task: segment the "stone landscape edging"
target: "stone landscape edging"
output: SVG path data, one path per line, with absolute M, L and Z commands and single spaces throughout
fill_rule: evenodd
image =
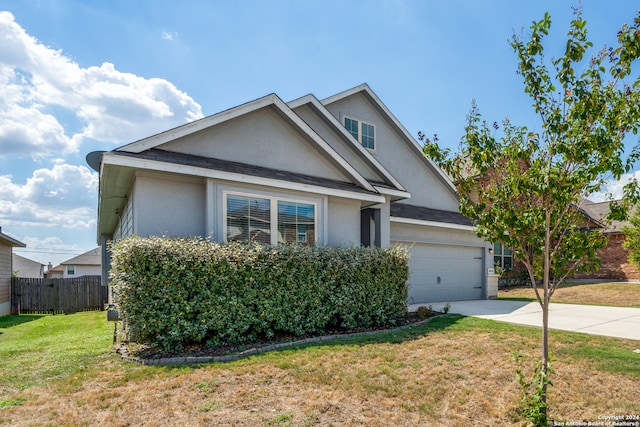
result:
M 239 360 L 254 355 L 296 346 L 308 343 L 326 341 L 336 339 L 363 336 L 393 332 L 424 325 L 436 318 L 443 316 L 443 313 L 414 323 L 393 328 L 345 334 L 335 334 L 313 337 L 267 345 L 262 347 L 256 347 L 237 353 L 219 356 L 182 356 L 152 359 L 130 356 L 126 344 L 121 343 L 114 346 L 116 353 L 120 354 L 122 360 L 136 363 L 148 366 L 159 366 L 210 363 L 210 362 L 223 363 Z

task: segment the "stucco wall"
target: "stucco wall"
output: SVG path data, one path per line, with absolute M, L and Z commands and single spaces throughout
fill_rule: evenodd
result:
M 344 140 L 336 134 L 335 130 L 324 121 L 313 111 L 306 104 L 295 109 L 294 111 L 339 154 L 364 177 L 369 180 L 383 182 L 384 178 L 378 175 L 362 158 L 360 154 L 355 152 L 353 148 L 349 147 L 350 142 Z
M 165 235 L 177 237 L 205 236 L 205 187 L 204 180 L 199 178 L 192 178 L 169 174 L 139 173 L 135 177 L 134 188 L 133 219 L 134 223 L 133 232 L 140 236 L 147 236 L 151 235 L 160 236 Z
M 403 242 L 418 242 L 440 244 L 483 247 L 488 248 L 491 246 L 476 236 L 474 232 L 470 231 L 418 225 L 398 223 L 399 222 L 391 222 L 391 240 Z
M 419 150 L 408 146 L 386 120 L 373 107 L 361 94 L 337 101 L 327 106 L 328 110 L 343 124 L 345 116 L 375 125 L 375 149 L 371 152 L 377 160 L 411 193 L 411 198 L 403 202 L 414 205 L 458 212 L 458 202 L 456 197 L 435 174 L 436 172 L 428 170 Z
M 317 151 L 316 144 L 296 130 L 271 108 L 267 107 L 171 142 L 158 147 L 166 150 L 180 152 L 282 170 L 337 180 L 347 181 L 343 174 Z
M 75 278 L 84 276 L 95 275 L 101 275 L 102 271 L 101 266 L 97 265 L 75 265 L 75 270 L 73 275 L 67 274 L 67 267 L 68 266 L 64 265 L 64 271 L 63 278 Z
M 141 236 L 160 235 L 188 237 L 193 236 L 209 237 L 220 242 L 224 240 L 225 195 L 230 193 L 309 203 L 315 204 L 317 225 L 316 237 L 318 244 L 343 246 L 360 245 L 360 202 L 348 199 L 298 191 L 292 191 L 250 184 L 242 185 L 221 180 L 193 178 L 164 174 L 146 172 L 137 174 L 134 184 L 132 200 L 133 212 L 134 233 Z
M 360 246 L 360 203 L 357 201 L 334 197 L 330 197 L 328 204 L 328 238 L 327 245 L 332 246 Z

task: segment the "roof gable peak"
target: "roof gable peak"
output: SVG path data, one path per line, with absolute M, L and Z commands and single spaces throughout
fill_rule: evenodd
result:
M 357 94 L 362 94 L 371 104 L 392 126 L 415 155 L 419 156 L 428 168 L 433 171 L 450 192 L 457 197 L 457 191 L 452 181 L 431 159 L 423 155 L 423 149 L 417 141 L 392 113 L 370 87 L 367 83 L 363 83 L 357 86 L 326 98 L 321 101 L 324 107 Z

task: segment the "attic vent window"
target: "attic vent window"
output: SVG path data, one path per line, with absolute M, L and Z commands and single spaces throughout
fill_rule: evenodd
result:
M 366 148 L 371 150 L 375 150 L 375 130 L 374 125 L 357 120 L 346 117 L 344 120 L 345 124 L 345 128 L 350 132 L 353 137 L 357 140 Z

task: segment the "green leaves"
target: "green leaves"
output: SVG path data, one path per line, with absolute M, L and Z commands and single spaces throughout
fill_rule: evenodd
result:
M 629 220 L 629 224 L 621 229 L 625 235 L 625 239 L 623 245 L 629 252 L 629 261 L 638 266 L 640 266 L 640 211 L 636 210 Z
M 640 203 L 640 190 L 635 180 L 624 186 L 624 199 L 611 203 L 611 214 L 605 218 L 590 219 L 580 211 L 587 195 L 600 191 L 607 179 L 618 179 L 633 170 L 634 164 L 640 157 L 640 148 L 637 144 L 625 159 L 627 135 L 637 133 L 640 122 L 640 76 L 636 71 L 633 83 L 623 80 L 633 75 L 631 66 L 640 58 L 640 12 L 632 25 L 624 25 L 618 35 L 619 46 L 601 50 L 586 61 L 591 44 L 587 39 L 586 23 L 577 8 L 575 18 L 570 25 L 564 52 L 549 64 L 545 55 L 544 40 L 552 26 L 549 14 L 532 24 L 530 38 L 514 35 L 511 42 L 518 61 L 517 73 L 523 78 L 524 92 L 529 95 L 540 122 L 530 126 L 535 132 L 505 120 L 499 136 L 497 126 L 490 127 L 481 117 L 474 100 L 458 154 L 434 153 L 436 146 L 424 151 L 454 179 L 460 194 L 460 212 L 476 221 L 478 235 L 492 242 L 498 242 L 511 249 L 515 257 L 526 269 L 543 311 L 543 363 L 531 381 L 526 381 L 518 367 L 518 378 L 525 391 L 523 402 L 523 414 L 536 425 L 547 425 L 547 386 L 551 384 L 548 377 L 548 320 L 550 299 L 558 285 L 575 273 L 600 267 L 597 252 L 607 241 L 603 231 L 612 221 L 625 219 L 630 208 Z M 640 217 L 636 215 L 633 229 L 628 230 L 627 246 L 636 250 L 636 262 L 640 262 Z M 604 65 L 606 60 L 610 63 L 609 73 Z
M 607 243 L 605 237 L 592 229 L 606 227 L 611 220 L 624 219 L 630 207 L 640 201 L 640 191 L 636 182 L 625 185 L 624 200 L 613 204 L 609 218 L 598 219 L 598 224 L 591 223 L 579 212 L 584 198 L 600 190 L 607 179 L 618 179 L 633 170 L 634 162 L 640 158 L 640 148 L 637 144 L 625 159 L 627 136 L 637 131 L 640 124 L 640 76 L 631 84 L 621 79 L 631 75 L 631 64 L 640 58 L 640 14 L 631 25 L 624 25 L 618 36 L 620 46 L 601 50 L 588 58 L 592 43 L 587 40 L 587 27 L 580 10 L 576 10 L 576 17 L 571 21 L 564 52 L 550 63 L 547 59 L 544 43 L 551 26 L 551 19 L 548 14 L 532 24 L 530 38 L 514 35 L 511 42 L 518 61 L 518 72 L 523 78 L 524 92 L 529 95 L 541 121 L 529 127 L 516 125 L 505 119 L 501 126 L 488 124 L 482 117 L 475 102 L 471 106 L 459 152 L 453 155 L 432 144 L 424 152 L 449 174 L 458 187 L 462 213 L 475 219 L 479 236 L 509 247 L 538 281 L 560 281 L 575 272 L 598 267 L 597 249 Z M 611 64 L 609 74 L 603 64 L 606 60 Z
M 332 327 L 356 328 L 391 324 L 406 313 L 408 266 L 408 253 L 401 249 L 303 247 L 291 245 L 273 247 L 235 243 L 218 244 L 198 239 L 141 238 L 134 236 L 112 244 L 112 284 L 115 298 L 130 335 L 137 340 L 154 343 L 165 350 L 177 350 L 191 343 L 207 342 L 213 346 L 239 343 L 280 334 L 301 335 L 320 332 Z

